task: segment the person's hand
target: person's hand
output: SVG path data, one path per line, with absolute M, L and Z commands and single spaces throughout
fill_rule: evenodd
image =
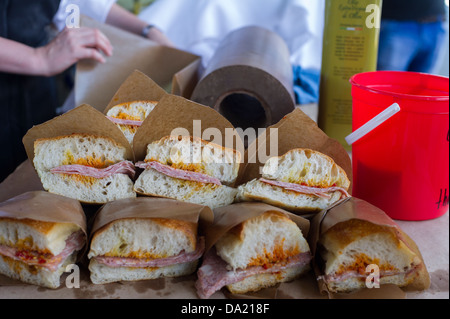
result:
M 41 73 L 48 76 L 52 76 L 62 72 L 80 60 L 85 59 L 92 59 L 101 63 L 105 63 L 105 57 L 102 55 L 111 56 L 113 49 L 111 43 L 103 33 L 97 29 L 89 28 L 66 28 L 59 34 L 46 46 L 35 49 L 35 53 L 37 60 L 38 66 L 41 70 Z
M 161 45 L 169 47 L 174 47 L 174 45 L 169 39 L 162 31 L 155 27 L 154 27 L 150 29 L 148 33 L 147 38 Z

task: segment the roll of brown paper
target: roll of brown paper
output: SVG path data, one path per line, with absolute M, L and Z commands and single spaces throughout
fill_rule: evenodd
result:
M 295 107 L 295 100 L 293 88 L 293 73 L 290 61 L 290 52 L 284 40 L 275 33 L 260 27 L 253 26 L 242 28 L 232 32 L 224 38 L 206 68 L 192 95 L 191 100 L 213 108 L 229 120 L 234 126 L 245 129 L 250 127 L 261 128 L 275 124 L 287 114 L 293 111 Z

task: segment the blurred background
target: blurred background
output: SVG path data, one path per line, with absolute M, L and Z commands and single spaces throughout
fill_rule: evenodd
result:
M 443 49 L 439 57 L 438 62 L 436 68 L 433 73 L 438 75 L 449 76 L 449 0 L 445 0 L 446 8 L 446 17 L 447 15 L 446 24 L 446 29 L 445 44 L 443 45 Z M 126 9 L 134 14 L 138 15 L 142 13 L 145 9 L 152 10 L 147 8 L 154 3 L 160 1 L 165 1 L 163 0 L 117 0 L 117 3 Z M 322 26 L 322 21 L 317 22 Z

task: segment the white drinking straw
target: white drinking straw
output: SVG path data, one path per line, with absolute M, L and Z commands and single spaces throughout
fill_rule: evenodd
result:
M 395 103 L 389 107 L 369 121 L 358 129 L 346 137 L 345 139 L 349 145 L 351 145 L 376 128 L 401 110 L 399 104 Z

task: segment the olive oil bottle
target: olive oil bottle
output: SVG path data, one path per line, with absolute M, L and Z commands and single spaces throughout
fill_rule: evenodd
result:
M 320 88 L 318 125 L 327 135 L 339 141 L 348 151 L 352 148 L 344 140 L 352 131 L 352 102 L 350 78 L 355 74 L 376 70 L 378 53 L 379 30 L 381 21 L 382 0 L 326 0 L 325 21 Z

